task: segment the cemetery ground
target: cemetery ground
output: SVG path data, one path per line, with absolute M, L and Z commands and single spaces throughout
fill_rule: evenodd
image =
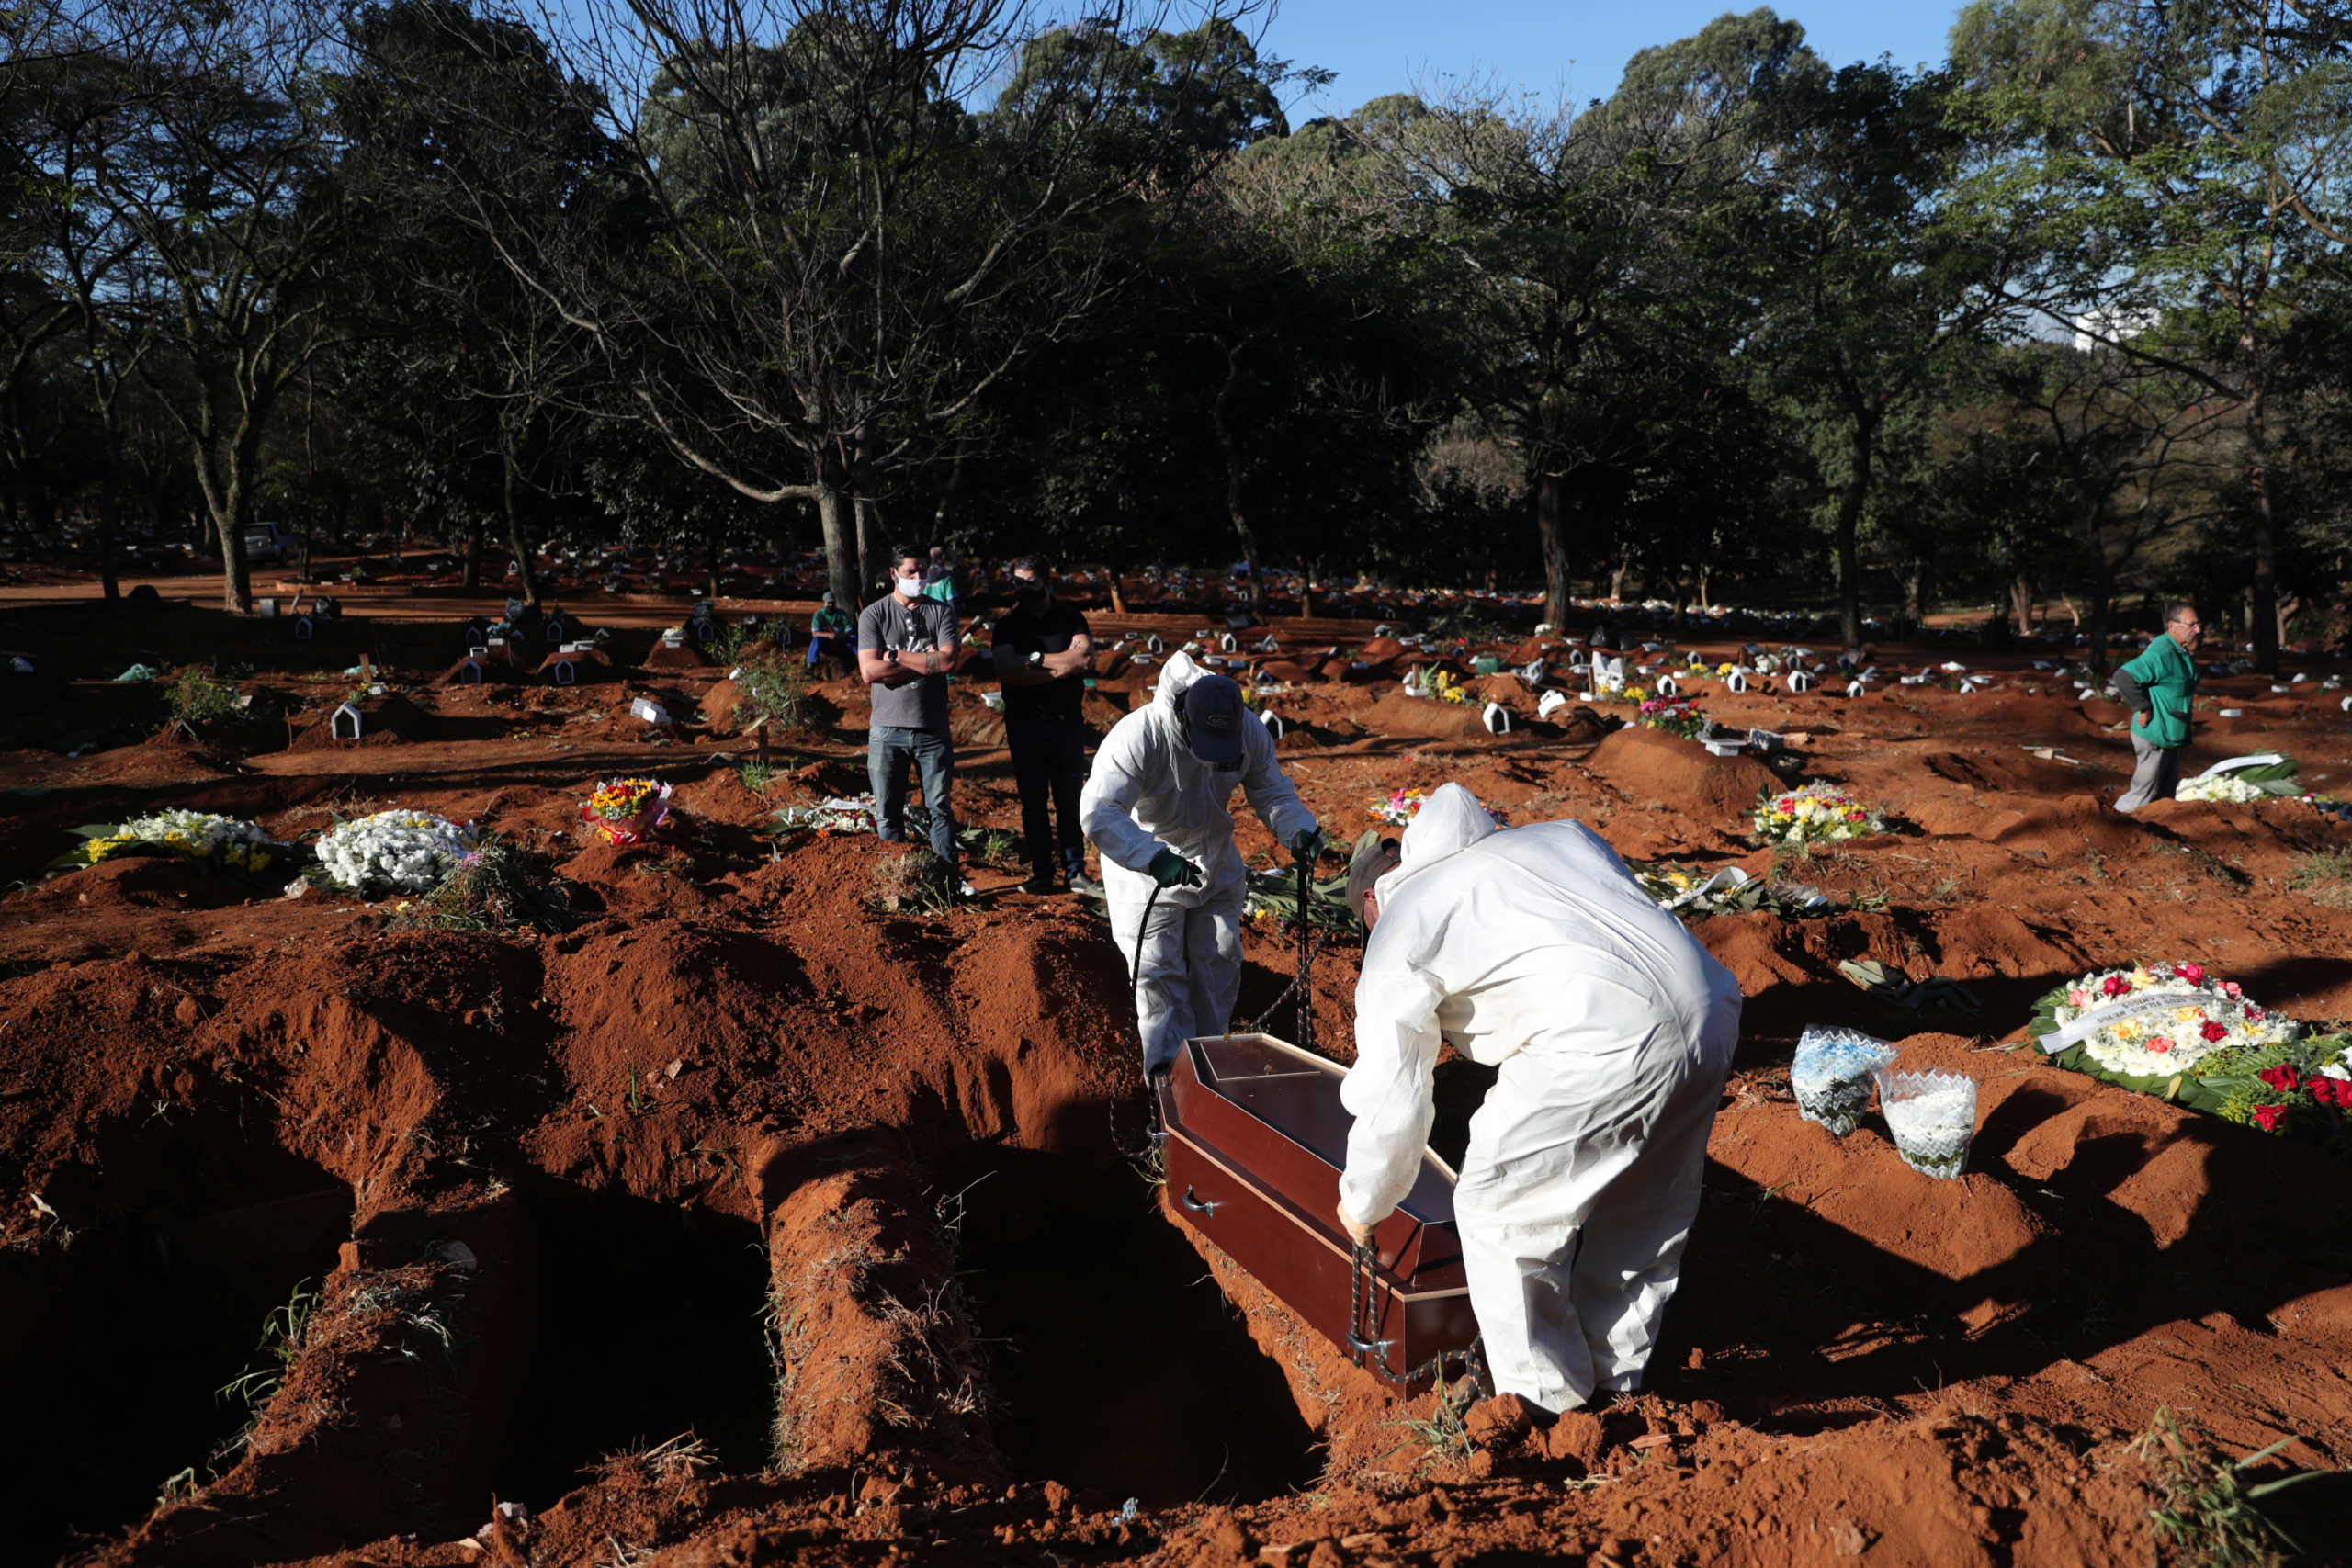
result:
M 864 790 L 863 693 L 829 682 L 842 717 L 812 733 L 746 736 L 725 668 L 652 651 L 679 606 L 595 607 L 614 637 L 566 688 L 528 661 L 463 685 L 456 602 L 368 597 L 299 644 L 286 621 L 230 621 L 195 577 L 144 615 L 91 614 L 78 584 L 0 597 L 6 643 L 30 657 L 0 713 L 0 1533 L 23 1562 L 660 1565 L 1162 1562 L 1175 1564 L 2097 1564 L 2260 1561 L 2236 1496 L 2305 1471 L 2261 1505 L 2312 1562 L 2346 1562 L 2352 1527 L 2352 1169 L 2328 1150 L 2049 1066 L 2024 1033 L 2035 999 L 2086 971 L 2193 960 L 2301 1021 L 2352 1017 L 2352 826 L 2291 797 L 2109 810 L 2130 768 L 2120 711 L 2017 656 L 1881 648 L 1888 671 L 1963 661 L 1990 686 L 1884 682 L 1861 697 L 1690 682 L 1710 717 L 1784 736 L 1784 752 L 1717 758 L 1600 701 L 1538 715 L 1523 685 L 1455 664 L 1472 704 L 1404 695 L 1414 656 L 1355 621 L 1278 625 L 1267 653 L 1284 764 L 1334 840 L 1350 840 L 1394 790 L 1460 780 L 1515 823 L 1575 816 L 1632 859 L 1807 884 L 1830 902 L 1693 918 L 1748 998 L 1683 1279 L 1645 1389 L 1538 1430 L 1505 1404 L 1450 1422 L 1431 1393 L 1398 1400 L 1182 1225 L 1150 1179 L 1123 969 L 1097 908 L 1022 893 L 1018 846 L 986 840 L 973 901 L 941 913 L 881 899 L 889 852 L 862 835 L 775 830 L 778 809 Z M 488 828 L 570 911 L 537 927 L 220 876 L 182 857 L 46 871 L 80 828 L 178 807 L 251 820 L 288 841 L 397 806 Z M 1905 1168 L 1874 1118 L 1842 1140 L 1799 1118 L 1787 1082 L 1792 1045 L 1810 1023 L 1860 1027 L 1980 1086 L 1967 1175 L 1936 1181 Z M 2258 749 L 2292 754 L 2307 791 L 2352 794 L 2352 722 L 2315 661 L 2303 683 L 2219 679 L 2188 768 Z M 1002 729 L 976 672 L 954 684 L 960 816 L 1002 836 L 1019 827 Z M 1834 780 L 1889 817 L 1890 833 L 1777 852 L 1749 833 L 1759 792 Z M 599 781 L 630 773 L 674 785 L 672 817 L 640 846 L 598 842 L 580 809 Z M 1344 1060 L 1358 947 L 1335 939 L 1312 971 L 1317 1042 Z M 1289 931 L 1251 920 L 1240 1017 L 1272 1008 L 1295 972 Z M 213 661 L 241 704 L 167 731 L 170 676 Z M 1098 726 L 1141 699 L 1151 668 L 1116 660 L 1087 703 Z M 1193 637 L 1197 615 L 1097 616 L 1097 633 Z M 1466 1063 L 1446 1065 L 1441 1145 L 1480 1091 Z M 1868 961 L 1926 988 L 1858 987 L 1839 965 Z M 346 699 L 379 716 L 353 742 L 326 725 Z M 1273 865 L 1271 838 L 1240 812 L 1244 852 Z

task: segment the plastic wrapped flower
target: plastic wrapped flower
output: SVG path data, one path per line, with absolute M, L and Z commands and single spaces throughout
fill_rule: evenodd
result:
M 362 894 L 431 890 L 475 848 L 475 834 L 432 812 L 396 809 L 338 824 L 320 838 L 317 854 L 330 879 Z
M 1793 844 L 1813 841 L 1838 841 L 1886 830 L 1883 816 L 1856 800 L 1840 785 L 1818 782 L 1784 794 L 1760 797 L 1752 820 L 1756 831 L 1772 842 Z
M 625 847 L 637 844 L 661 824 L 669 814 L 673 787 L 650 778 L 632 777 L 609 780 L 600 784 L 582 810 L 582 820 L 593 824 L 598 835 L 606 841 Z

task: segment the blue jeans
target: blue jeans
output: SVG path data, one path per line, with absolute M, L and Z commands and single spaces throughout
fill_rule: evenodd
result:
M 1007 739 L 1022 808 L 1023 833 L 1033 878 L 1051 878 L 1057 859 L 1069 877 L 1084 874 L 1084 844 L 1080 818 L 1080 800 L 1087 771 L 1084 726 L 1080 721 L 1046 717 L 1023 717 L 1008 721 Z M 1057 858 L 1055 827 L 1059 829 Z
M 943 732 L 876 725 L 869 730 L 869 778 L 876 804 L 877 834 L 885 841 L 901 841 L 905 835 L 904 820 L 907 803 L 907 765 L 911 762 L 919 773 L 923 800 L 928 811 L 932 849 L 953 868 L 956 862 L 956 829 L 952 814 L 953 749 L 948 736 Z

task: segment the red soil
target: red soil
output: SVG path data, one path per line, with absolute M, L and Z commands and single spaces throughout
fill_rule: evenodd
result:
M 0 899 L 0 1365 L 59 1416 L 0 1456 L 34 1561 L 522 1564 L 1117 1561 L 1306 1567 L 1566 1558 L 1602 1563 L 2144 1564 L 2159 1481 L 2136 1441 L 2165 1406 L 2233 1457 L 2292 1436 L 2282 1463 L 2340 1471 L 2352 1449 L 2352 1207 L 2341 1167 L 2315 1152 L 2047 1067 L 2018 1034 L 2033 997 L 2081 969 L 2141 958 L 2199 958 L 2297 1017 L 2352 1014 L 2352 916 L 2290 886 L 2302 853 L 2352 847 L 2352 830 L 2290 802 L 2110 812 L 2130 752 L 2064 694 L 1711 695 L 1711 716 L 1799 734 L 1790 776 L 1844 781 L 1905 825 L 1781 867 L 1848 907 L 1821 919 L 1722 916 L 1693 928 L 1749 994 L 1740 1057 L 1711 1143 L 1707 1195 L 1647 1392 L 1540 1427 L 1506 1402 L 1473 1411 L 1474 1447 L 1423 1442 L 1432 1395 L 1400 1404 L 1182 1226 L 1125 1163 L 1142 1131 L 1122 965 L 1098 915 L 1016 891 L 1021 864 L 972 867 L 981 897 L 934 919 L 879 913 L 869 840 L 763 837 L 775 806 L 863 787 L 862 693 L 841 681 L 842 730 L 772 743 L 764 794 L 736 769 L 754 750 L 695 721 L 699 680 L 654 689 L 682 723 L 660 733 L 626 717 L 622 693 L 439 687 L 447 639 L 419 636 L 415 660 L 378 660 L 433 730 L 381 749 L 288 749 L 274 718 L 204 750 L 115 742 L 68 759 L 58 714 L 18 715 L 0 860 L 26 884 Z M 1519 822 L 1576 816 L 1629 853 L 1770 866 L 1743 834 L 1756 795 L 1782 775 L 1644 730 L 1477 734 L 1383 686 L 1307 680 L 1279 698 L 1286 767 L 1340 840 L 1393 787 L 1459 779 Z M 390 904 L 242 887 L 171 862 L 130 861 L 41 878 L 71 827 L 176 804 L 254 817 L 283 837 L 399 803 L 491 827 L 565 890 L 584 919 L 565 934 L 400 931 Z M 1982 1086 L 1970 1174 L 1938 1183 L 1905 1169 L 1873 1124 L 1841 1141 L 1796 1118 L 1785 1080 L 1793 1036 L 1808 1022 L 1862 1026 Z M 2278 745 L 2324 790 L 2352 774 L 2342 716 L 2285 704 L 2241 737 L 2200 736 L 2190 761 Z M 649 771 L 677 785 L 673 823 L 632 850 L 590 840 L 577 809 L 597 778 Z M 970 682 L 958 683 L 960 818 L 1016 828 L 1010 769 Z M 291 646 L 187 612 L 142 634 L 172 652 L 255 637 L 254 688 L 315 707 L 340 678 L 277 669 Z M 1858 957 L 1966 983 L 1983 1011 L 1907 1013 L 1846 983 L 1837 964 Z M 2344 1561 L 2340 1474 L 2279 1495 L 2312 1561 Z M 1317 1040 L 1344 1059 L 1357 949 L 1336 943 L 1314 972 Z M 1247 937 L 1241 1016 L 1271 1008 L 1292 976 L 1291 941 L 1269 922 Z M 319 1295 L 282 1366 L 250 1350 L 261 1312 L 304 1278 Z M 240 1442 L 209 1390 L 257 1361 L 280 1378 Z M 116 1387 L 130 1346 L 186 1359 L 186 1397 Z M 11 636 L 76 681 L 66 641 L 21 607 Z M 1442 1140 L 1479 1096 L 1475 1071 L 1441 1067 Z M 1312 622 L 1284 642 L 1313 650 L 1367 630 Z M 529 1506 L 475 1548 L 495 1495 Z M 1097 624 L 1188 637 L 1183 616 Z M 1106 682 L 1088 709 L 1099 728 L 1127 694 Z M 1244 852 L 1274 849 L 1244 812 Z

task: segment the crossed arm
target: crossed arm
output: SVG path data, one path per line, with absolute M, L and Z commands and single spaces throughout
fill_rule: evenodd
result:
M 1008 686 L 1030 686 L 1045 684 L 1060 678 L 1090 669 L 1093 642 L 1087 633 L 1073 636 L 1069 647 L 1065 652 L 1043 654 L 1040 663 L 1032 665 L 1011 645 L 1000 642 L 993 650 L 994 671 L 1001 683 Z

